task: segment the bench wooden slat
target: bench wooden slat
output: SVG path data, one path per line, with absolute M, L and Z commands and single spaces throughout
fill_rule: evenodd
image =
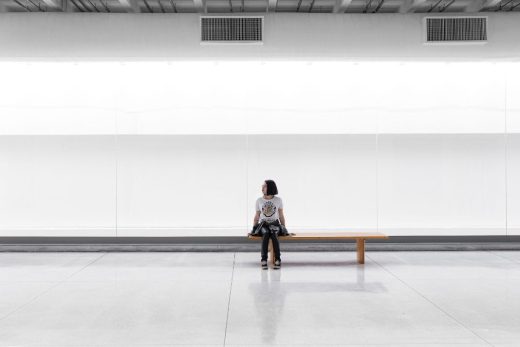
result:
M 289 236 L 285 236 L 279 237 L 285 239 L 357 239 L 361 238 L 366 239 L 387 239 L 388 236 L 378 233 L 379 234 L 371 233 L 297 233 L 294 235 Z
M 317 233 L 296 233 L 290 236 L 280 236 L 279 239 L 287 240 L 316 239 L 361 239 L 359 238 L 368 239 L 388 239 L 387 235 L 380 233 L 368 232 L 364 233 L 356 232 L 346 232 L 336 233 L 332 232 L 324 233 Z M 249 236 L 250 239 L 261 239 L 261 237 L 257 236 Z
M 330 232 L 320 233 L 314 232 L 312 233 L 295 233 L 289 236 L 282 236 L 278 238 L 281 240 L 323 240 L 346 239 L 355 239 L 357 242 L 357 260 L 359 264 L 364 264 L 365 260 L 365 239 L 388 239 L 389 237 L 384 234 L 376 232 Z M 270 239 L 269 247 L 271 260 L 274 262 L 272 245 L 272 241 Z M 254 240 L 262 240 L 262 237 L 248 235 L 248 238 Z

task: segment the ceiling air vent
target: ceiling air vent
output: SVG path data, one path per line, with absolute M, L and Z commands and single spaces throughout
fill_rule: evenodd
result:
M 255 43 L 262 42 L 263 17 L 240 17 L 236 16 L 230 17 L 201 17 L 201 42 L 220 42 Z
M 487 39 L 487 17 L 426 17 L 426 42 L 431 43 L 461 42 L 465 43 L 470 42 L 485 42 Z

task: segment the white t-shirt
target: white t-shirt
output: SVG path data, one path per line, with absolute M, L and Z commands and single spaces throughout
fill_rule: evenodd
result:
M 281 197 L 275 196 L 271 199 L 264 199 L 263 197 L 259 197 L 256 201 L 256 212 L 260 211 L 260 217 L 259 222 L 264 220 L 271 223 L 279 219 L 279 214 L 278 210 L 283 207 L 283 203 Z

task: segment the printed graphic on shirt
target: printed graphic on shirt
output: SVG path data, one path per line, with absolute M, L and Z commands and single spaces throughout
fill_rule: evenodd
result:
M 267 201 L 263 204 L 262 208 L 262 212 L 266 217 L 270 217 L 274 215 L 276 212 L 276 207 L 271 201 Z

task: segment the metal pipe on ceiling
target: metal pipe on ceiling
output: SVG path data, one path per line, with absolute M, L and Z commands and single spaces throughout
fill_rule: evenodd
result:
M 38 4 L 35 4 L 32 0 L 28 0 L 28 2 L 29 2 L 36 7 L 37 7 L 40 12 L 45 12 L 41 7 L 40 1 L 38 0 Z
M 73 5 L 81 12 L 85 12 L 85 10 L 79 7 L 77 3 L 76 4 L 75 0 L 70 0 Z
M 377 13 L 382 6 L 385 0 L 381 0 L 378 5 L 373 12 L 373 13 Z
M 150 13 L 153 13 L 154 12 L 152 8 L 150 6 L 147 0 L 143 0 L 145 4 L 145 5 Z
M 17 0 L 12 0 L 20 6 L 24 8 L 25 10 L 29 12 L 34 12 L 31 9 Z
M 111 12 L 111 11 L 107 4 L 106 0 L 105 1 L 104 3 L 103 0 L 99 0 L 105 9 L 106 12 Z
M 363 13 L 367 13 L 368 8 L 371 6 L 373 0 L 369 0 L 363 11 Z
M 309 8 L 308 12 L 311 12 L 314 6 L 315 2 L 315 0 L 312 0 L 312 1 Z
M 93 4 L 91 0 L 87 0 L 91 6 L 93 6 L 96 11 L 96 12 L 100 12 L 98 8 L 97 9 L 97 5 L 96 7 L 94 3 Z
M 441 8 L 440 8 L 439 12 L 443 12 L 456 1 L 454 0 L 450 0 L 449 3 L 448 3 Z
M 520 5 L 520 2 L 510 7 L 508 11 L 512 11 L 517 7 Z
M 162 13 L 165 13 L 165 10 L 161 2 L 161 0 L 157 0 Z
M 502 0 L 499 5 L 499 6 L 495 11 L 495 12 L 500 11 L 502 11 L 503 8 L 513 1 L 514 0 L 510 0 L 506 1 L 506 3 L 502 4 Z
M 86 3 L 83 2 L 83 0 L 76 0 L 77 2 L 81 4 L 81 5 L 84 9 L 84 12 L 92 12 L 90 8 L 84 4 Z
M 177 9 L 175 4 L 173 0 L 169 0 L 174 12 L 177 13 Z
M 432 12 L 434 8 L 435 8 L 444 0 L 438 0 L 434 5 L 430 7 L 430 9 L 426 12 Z

